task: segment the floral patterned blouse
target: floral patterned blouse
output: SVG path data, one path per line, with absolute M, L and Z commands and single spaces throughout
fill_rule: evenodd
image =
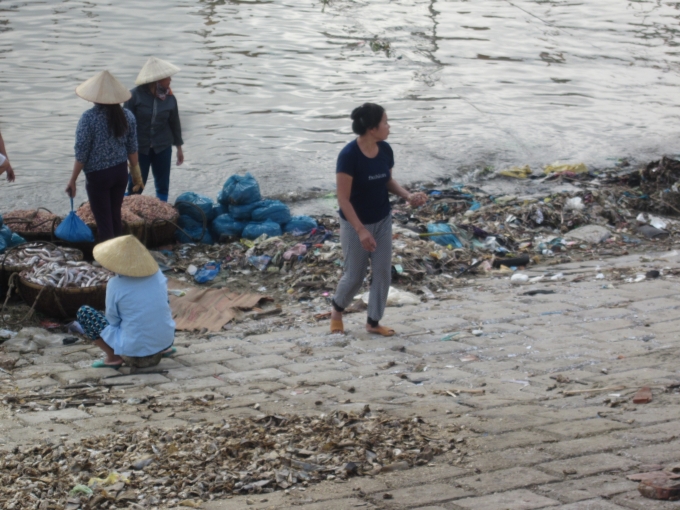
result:
M 90 109 L 84 112 L 78 123 L 76 131 L 75 154 L 76 160 L 84 164 L 83 172 L 87 173 L 101 170 L 115 166 L 126 161 L 129 155 L 138 151 L 136 123 L 134 115 L 128 110 L 123 108 L 129 127 L 128 131 L 123 137 L 115 138 L 108 129 L 106 111 L 102 105 L 96 105 Z

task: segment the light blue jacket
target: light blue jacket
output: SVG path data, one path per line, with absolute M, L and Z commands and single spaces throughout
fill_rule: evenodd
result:
M 168 299 L 167 288 L 167 280 L 160 270 L 152 276 L 139 278 L 117 275 L 108 282 L 106 293 L 106 309 L 105 314 L 109 324 L 101 333 L 102 339 L 113 349 L 115 354 L 136 357 L 150 356 L 168 348 L 173 344 L 175 327 Z

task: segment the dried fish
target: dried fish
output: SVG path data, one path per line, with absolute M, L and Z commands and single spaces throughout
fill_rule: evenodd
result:
M 44 243 L 39 242 L 33 243 L 23 244 L 19 247 L 10 251 L 4 255 L 0 256 L 0 263 L 4 262 L 5 268 L 11 268 L 16 271 L 46 264 L 52 262 L 65 262 L 69 261 L 76 262 L 82 260 L 83 256 L 82 252 L 76 249 L 59 247 Z
M 101 267 L 96 267 L 86 262 L 76 261 L 59 261 L 55 262 L 40 262 L 33 267 L 20 272 L 20 276 L 33 283 L 44 286 L 52 286 L 62 288 L 81 288 L 92 287 L 105 284 L 115 275 L 111 272 Z

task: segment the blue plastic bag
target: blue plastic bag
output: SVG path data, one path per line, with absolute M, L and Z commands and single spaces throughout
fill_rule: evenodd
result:
M 284 228 L 284 232 L 288 233 L 292 233 L 294 235 L 302 235 L 306 234 L 310 232 L 314 229 L 318 227 L 317 223 L 314 219 L 309 216 L 303 216 L 293 216 L 289 222 L 285 224 Z
M 260 203 L 264 204 L 253 211 L 251 217 L 254 222 L 261 222 L 266 220 L 270 220 L 282 225 L 289 222 L 291 218 L 290 210 L 288 206 L 280 201 L 276 200 L 265 200 Z
M 262 200 L 259 185 L 256 180 L 249 172 L 243 176 L 235 175 L 230 177 L 225 184 L 223 188 L 224 195 L 228 195 L 228 204 L 240 205 L 249 204 Z
M 0 253 L 4 252 L 7 247 L 6 243 L 5 242 L 4 238 L 0 237 Z
M 2 216 L 0 213 L 0 227 L 2 227 L 4 223 L 4 221 Z
M 201 269 L 195 274 L 194 279 L 199 284 L 208 282 L 213 280 L 217 275 L 220 271 L 221 267 L 222 266 L 214 261 L 210 261 L 205 264 L 203 268 Z
M 174 237 L 181 243 L 194 243 L 213 244 L 213 240 L 208 229 L 206 227 L 204 234 L 203 231 L 202 221 L 198 221 L 189 216 L 179 216 L 178 225 L 182 230 L 177 230 Z
M 259 201 L 251 204 L 235 205 L 230 205 L 229 212 L 233 218 L 239 221 L 251 221 L 251 216 L 253 211 L 262 205 L 263 201 Z
M 431 236 L 430 239 L 443 246 L 451 245 L 455 248 L 462 248 L 463 246 L 459 239 L 453 234 L 449 225 L 440 223 L 436 224 L 431 223 L 427 225 L 428 233 L 445 234 L 451 234 L 449 235 L 439 235 Z
M 218 242 L 223 242 L 225 238 L 240 237 L 247 223 L 236 221 L 230 214 L 222 214 L 214 219 L 210 228 L 213 239 Z
M 212 217 L 213 215 L 213 220 L 219 216 L 223 214 L 227 214 L 229 213 L 228 206 L 223 205 L 220 203 L 213 205 L 213 210 Z
M 5 226 L 0 227 L 0 237 L 4 240 L 6 245 L 9 245 L 12 235 L 13 234 L 11 230 L 8 226 L 4 225 Z
M 11 248 L 18 245 L 25 243 L 26 243 L 26 241 L 23 237 L 16 233 L 12 233 L 10 240 L 7 244 L 7 248 Z
M 80 242 L 95 242 L 94 236 L 90 228 L 78 217 L 73 209 L 73 198 L 70 198 L 71 210 L 64 220 L 59 224 L 54 233 L 58 238 L 66 241 L 75 243 Z
M 175 206 L 181 215 L 189 216 L 198 221 L 202 221 L 202 216 L 198 210 L 193 206 L 188 204 L 193 204 L 202 210 L 206 218 L 208 225 L 214 217 L 213 202 L 209 197 L 191 192 L 185 192 L 178 196 L 175 203 Z
M 279 224 L 269 220 L 259 223 L 249 223 L 244 229 L 242 235 L 244 238 L 253 240 L 259 237 L 263 234 L 267 234 L 268 237 L 273 237 L 280 236 L 282 233 L 281 228 Z
M 239 175 L 232 175 L 225 182 L 221 190 L 218 194 L 217 198 L 218 202 L 226 206 L 230 204 L 230 196 L 233 190 L 236 185 L 243 177 Z

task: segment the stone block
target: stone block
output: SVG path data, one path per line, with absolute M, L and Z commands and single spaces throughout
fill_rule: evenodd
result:
M 333 370 L 329 370 L 319 373 L 312 373 L 299 375 L 282 379 L 280 382 L 290 387 L 301 386 L 311 386 L 336 383 L 341 381 L 345 381 L 352 378 L 352 375 L 345 371 Z
M 568 421 L 555 423 L 550 425 L 538 426 L 539 430 L 567 438 L 578 438 L 602 434 L 622 429 L 630 428 L 628 425 L 615 421 L 602 418 L 592 418 L 592 419 Z
M 258 355 L 249 357 L 245 357 L 233 360 L 228 360 L 223 362 L 224 365 L 235 371 L 242 372 L 277 367 L 289 364 L 290 360 L 282 356 L 274 354 L 270 354 L 268 355 Z
M 455 501 L 456 505 L 463 508 L 473 510 L 532 510 L 560 505 L 561 502 L 541 496 L 524 489 L 497 493 L 479 497 L 473 497 Z M 493 492 L 493 487 L 489 487 L 488 492 Z
M 56 385 L 59 383 L 50 377 L 46 376 L 44 377 L 34 377 L 23 379 L 15 379 L 14 384 L 18 389 L 25 390 L 38 390 L 38 389 Z
M 586 323 L 580 323 L 579 326 L 587 331 L 594 333 L 601 333 L 611 331 L 613 330 L 628 329 L 635 327 L 635 323 L 628 319 L 607 319 Z
M 602 499 L 596 498 L 598 499 L 593 499 L 574 503 L 566 505 L 560 507 L 560 510 L 628 510 L 627 507 L 623 507 Z
M 258 370 L 238 372 L 229 373 L 224 375 L 223 379 L 240 382 L 242 384 L 260 381 L 277 381 L 285 378 L 287 374 L 275 368 L 267 368 Z
M 195 379 L 188 379 L 176 382 L 169 382 L 166 384 L 160 384 L 157 388 L 163 391 L 190 391 L 215 388 L 224 386 L 228 383 L 221 376 L 217 377 L 210 376 L 208 377 L 203 377 Z
M 289 363 L 279 367 L 279 369 L 292 375 L 298 375 L 312 373 L 321 373 L 327 371 L 343 371 L 349 368 L 348 364 L 338 360 L 328 360 L 313 362 Z
M 170 382 L 170 379 L 158 373 L 135 373 L 135 374 L 108 379 L 107 382 L 114 386 L 119 385 L 127 386 L 131 383 L 134 385 L 142 385 L 151 386 Z

